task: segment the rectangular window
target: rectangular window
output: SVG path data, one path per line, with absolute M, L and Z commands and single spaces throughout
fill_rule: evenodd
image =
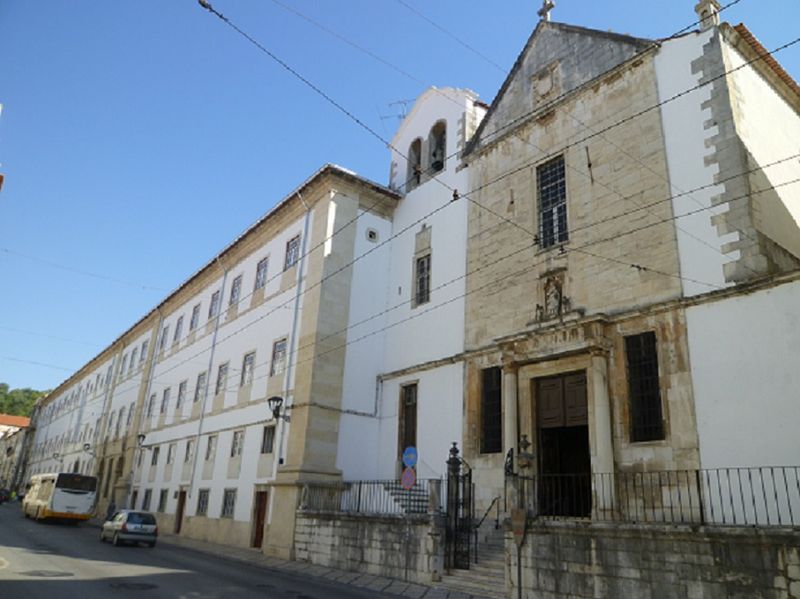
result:
M 217 316 L 219 312 L 220 306 L 220 297 L 221 293 L 219 289 L 212 294 L 210 303 L 209 307 L 208 316 L 209 320 Z
M 224 391 L 227 383 L 228 368 L 229 364 L 227 362 L 219 365 L 215 387 L 215 395 L 218 395 Z
M 139 357 L 140 362 L 144 362 L 146 359 L 149 342 L 148 340 L 143 341 L 141 348 L 140 357 L 140 359 Z
M 159 343 L 159 351 L 163 351 L 166 347 L 169 335 L 169 325 L 165 325 L 162 329 L 161 337 Z
M 138 352 L 138 348 L 134 348 L 131 353 L 131 357 L 129 365 L 129 374 L 134 370 L 136 363 L 137 356 Z
M 286 347 L 287 341 L 285 338 L 274 342 L 270 370 L 270 376 L 276 376 L 282 374 L 285 368 L 286 354 Z
M 655 332 L 651 332 L 625 337 L 625 348 L 628 373 L 631 438 L 632 443 L 664 439 L 664 433 L 660 392 Z
M 502 376 L 500 367 L 493 367 L 482 370 L 481 407 L 481 453 L 497 453 L 502 452 L 502 419 L 501 388 Z
M 236 489 L 225 489 L 223 496 L 223 503 L 221 513 L 221 517 L 232 518 L 234 513 L 235 504 L 236 498 Z
M 232 440 L 230 456 L 235 457 L 241 456 L 244 436 L 244 431 L 240 430 L 238 431 L 234 431 Z
M 159 454 L 160 450 L 159 446 L 152 449 L 151 464 L 152 466 L 156 466 L 158 462 Z
M 187 440 L 186 449 L 184 459 L 184 463 L 187 463 L 192 459 L 193 453 L 194 440 Z
M 134 490 L 132 493 L 131 498 L 131 509 L 136 509 L 137 502 L 138 498 L 138 490 Z
M 269 454 L 273 453 L 274 446 L 275 428 L 274 426 L 265 426 L 263 429 L 262 441 L 261 446 L 261 454 Z
M 168 495 L 168 489 L 163 489 L 160 491 L 159 498 L 158 507 L 157 511 L 161 513 L 165 512 L 166 510 Z
M 156 399 L 156 394 L 152 394 L 148 403 L 146 414 L 146 417 L 149 418 L 152 416 Z
M 255 352 L 250 352 L 244 355 L 241 375 L 240 386 L 243 387 L 252 383 L 255 360 Z
M 144 492 L 142 504 L 142 511 L 149 511 L 150 509 L 151 498 L 152 494 L 152 490 L 148 489 Z
M 211 461 L 215 456 L 217 437 L 216 435 L 210 435 L 207 440 L 207 444 L 205 456 L 205 461 Z
M 195 403 L 200 400 L 205 390 L 206 382 L 206 373 L 204 372 L 199 374 L 197 378 L 195 391 L 193 400 Z
M 170 397 L 171 388 L 169 387 L 163 390 L 162 400 L 160 408 L 160 414 L 166 414 Z
M 540 248 L 545 248 L 568 241 L 565 172 L 565 157 L 561 156 L 537 167 L 537 186 L 539 222 Z
M 188 381 L 182 381 L 179 385 L 178 389 L 178 393 L 176 403 L 176 412 L 181 410 L 183 404 L 186 397 L 187 385 Z
M 416 383 L 402 386 L 401 391 L 399 419 L 399 451 L 400 455 L 408 447 L 416 447 L 417 443 L 416 430 L 417 432 L 417 394 L 418 388 Z
M 206 515 L 207 513 L 209 498 L 209 489 L 200 489 L 198 493 L 198 499 L 197 506 L 196 515 Z
M 128 414 L 126 424 L 126 428 L 129 428 L 132 423 L 134 412 L 135 403 L 131 403 L 128 410 Z
M 173 337 L 173 343 L 177 343 L 181 340 L 183 324 L 184 317 L 182 314 L 176 321 L 175 329 Z
M 122 358 L 121 365 L 118 377 L 120 380 L 124 376 L 128 357 L 126 353 Z
M 171 465 L 174 461 L 177 446 L 176 443 L 170 443 L 168 446 L 167 456 L 166 463 Z
M 242 276 L 241 274 L 233 279 L 231 289 L 229 301 L 229 305 L 232 306 L 238 303 L 241 297 Z
M 426 255 L 416 259 L 415 276 L 416 289 L 415 300 L 415 305 L 427 304 L 430 300 L 430 277 L 431 255 Z
M 298 235 L 287 242 L 286 248 L 285 265 L 284 270 L 287 270 L 296 264 L 299 258 L 300 246 L 300 236 Z
M 201 306 L 200 302 L 193 307 L 190 320 L 189 330 L 192 331 L 196 329 L 199 324 L 199 321 Z
M 258 262 L 257 267 L 255 280 L 254 291 L 265 287 L 267 279 L 268 265 L 268 258 L 265 257 Z

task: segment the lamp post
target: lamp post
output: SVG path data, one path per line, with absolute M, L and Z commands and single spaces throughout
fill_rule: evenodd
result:
M 283 404 L 283 398 L 279 396 L 272 396 L 267 400 L 268 406 L 274 420 L 282 419 L 286 422 L 290 422 L 290 417 L 286 413 L 286 407 L 281 414 L 281 408 Z

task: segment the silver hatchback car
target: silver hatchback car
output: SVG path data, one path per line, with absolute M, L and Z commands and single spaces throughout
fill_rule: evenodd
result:
M 117 546 L 127 543 L 144 543 L 151 547 L 155 547 L 158 534 L 157 521 L 152 513 L 132 510 L 120 510 L 113 515 L 110 520 L 103 523 L 100 534 L 100 541 L 112 540 L 113 545 Z

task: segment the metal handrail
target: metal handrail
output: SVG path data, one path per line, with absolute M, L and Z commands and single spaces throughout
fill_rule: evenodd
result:
M 474 563 L 478 564 L 478 531 L 480 527 L 483 523 L 491 510 L 495 505 L 501 498 L 500 496 L 495 496 L 483 516 L 478 523 L 473 526 L 474 541 L 475 551 L 475 558 Z M 495 519 L 495 529 L 499 528 L 499 514 Z

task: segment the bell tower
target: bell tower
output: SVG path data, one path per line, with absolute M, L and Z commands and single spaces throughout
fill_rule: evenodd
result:
M 720 21 L 719 17 L 720 5 L 718 0 L 700 0 L 695 7 L 695 11 L 699 18 L 699 22 L 701 27 L 701 31 L 705 31 L 713 27 L 718 26 Z

